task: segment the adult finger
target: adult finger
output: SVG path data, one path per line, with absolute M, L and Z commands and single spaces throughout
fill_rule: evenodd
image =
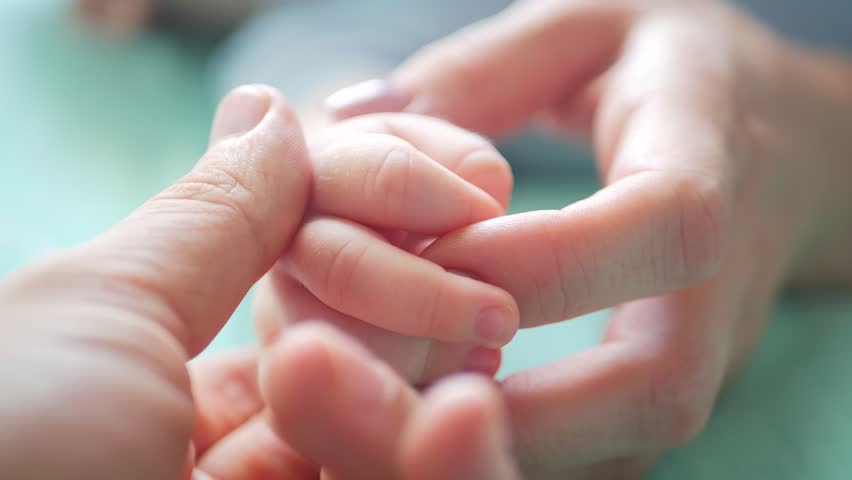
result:
M 437 340 L 474 343 L 491 347 L 501 347 L 514 336 L 519 320 L 514 299 L 503 290 L 467 277 L 453 274 L 422 258 L 394 247 L 364 227 L 342 220 L 326 217 L 319 217 L 307 221 L 296 237 L 284 262 L 289 272 L 317 298 L 335 310 L 385 329 L 405 335 L 425 337 Z M 417 288 L 398 288 L 401 284 Z
M 277 429 L 297 451 L 326 468 L 333 478 L 368 478 L 377 480 L 398 478 L 395 452 L 405 423 L 416 403 L 416 392 L 383 363 L 373 357 L 359 346 L 327 326 L 315 324 L 293 327 L 269 348 L 263 366 L 261 384 Z
M 79 275 L 79 282 L 92 282 L 96 288 L 111 293 L 104 300 L 157 322 L 179 341 L 189 355 L 195 355 L 209 343 L 257 279 L 265 273 L 285 249 L 303 216 L 312 176 L 300 127 L 291 109 L 281 95 L 270 88 L 256 86 L 237 89 L 222 102 L 213 127 L 210 149 L 188 175 L 152 199 L 107 233 L 76 252 L 81 268 L 93 275 Z
M 624 1 L 602 2 L 592 0 L 552 1 L 522 1 L 502 13 L 424 48 L 395 72 L 387 83 L 372 83 L 368 90 L 363 85 L 341 91 L 329 98 L 327 104 L 337 119 L 382 110 L 402 110 L 439 116 L 466 128 L 489 134 L 500 134 L 519 126 L 537 112 L 573 92 L 579 92 L 583 86 L 606 70 L 616 58 L 627 30 L 641 2 Z
M 631 478 L 650 466 L 659 452 L 686 444 L 701 431 L 723 386 L 741 366 L 764 322 L 747 320 L 767 318 L 766 306 L 776 294 L 778 285 L 766 284 L 755 290 L 753 277 L 766 274 L 760 265 L 744 271 L 737 260 L 751 254 L 745 245 L 732 245 L 721 275 L 702 285 L 665 296 L 633 302 L 618 308 L 601 346 L 553 364 L 513 375 L 503 383 L 502 389 L 510 409 L 519 455 L 529 469 L 562 475 L 554 478 L 596 478 L 595 473 L 614 471 Z M 603 464 L 591 465 L 601 460 L 608 460 Z
M 508 434 L 507 418 L 503 410 L 502 400 L 494 386 L 486 379 L 471 376 L 446 379 L 431 389 L 420 403 L 406 426 L 402 441 L 400 460 L 402 476 L 406 480 L 519 480 L 521 476 L 513 462 L 513 456 Z
M 425 338 L 400 335 L 337 312 L 317 299 L 301 284 L 279 269 L 274 269 L 259 284 L 255 297 L 254 316 L 257 333 L 262 345 L 272 344 L 284 328 L 301 323 L 318 320 L 329 324 L 366 347 L 369 351 L 392 367 L 404 380 L 413 385 L 425 385 L 448 374 L 461 371 L 478 372 L 492 377 L 498 371 L 501 361 L 500 351 L 464 343 L 439 342 Z
M 519 304 L 523 328 L 565 320 L 630 300 L 649 296 L 697 283 L 709 277 L 718 270 L 721 217 L 719 199 L 712 183 L 703 179 L 675 178 L 664 173 L 650 172 L 621 181 L 590 198 L 557 211 L 530 212 L 479 223 L 452 233 L 438 240 L 423 252 L 423 257 L 447 269 L 469 273 L 512 294 Z
M 607 75 L 604 74 L 587 85 L 581 92 L 570 95 L 540 113 L 538 117 L 539 123 L 542 127 L 557 134 L 564 134 L 581 141 L 591 140 L 594 136 L 594 128 L 601 99 L 607 89 Z
M 528 470 L 544 474 L 561 472 L 611 459 L 640 454 L 650 454 L 681 446 L 690 441 L 703 429 L 727 370 L 729 358 L 725 344 L 729 329 L 725 317 L 735 315 L 733 302 L 723 304 L 710 293 L 696 290 L 631 303 L 618 310 L 602 345 L 552 364 L 521 372 L 506 379 L 501 387 L 510 411 L 514 438 L 521 463 Z
M 688 28 L 676 19 L 666 17 L 644 19 L 632 34 L 619 67 L 611 72 L 598 121 L 597 140 L 602 173 L 608 186 L 593 196 L 557 211 L 528 213 L 484 222 L 454 233 L 432 244 L 423 256 L 447 268 L 469 272 L 512 293 L 520 305 L 524 326 L 553 322 L 628 301 L 694 285 L 713 276 L 719 269 L 738 167 L 734 162 L 737 132 L 729 131 L 736 113 L 732 72 L 724 59 L 714 59 L 715 44 L 697 28 Z

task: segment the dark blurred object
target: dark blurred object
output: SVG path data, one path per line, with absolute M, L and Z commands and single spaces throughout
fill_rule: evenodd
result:
M 111 37 L 127 38 L 133 37 L 150 28 L 160 28 L 209 37 L 220 37 L 229 32 L 243 20 L 267 2 L 267 0 L 75 0 L 77 14 L 97 31 Z
M 847 50 L 852 49 L 852 0 L 737 0 L 736 2 L 786 37 L 814 45 Z
M 91 27 L 98 31 L 111 37 L 123 37 L 134 36 L 141 32 L 149 23 L 153 15 L 153 5 L 152 0 L 75 0 L 75 13 Z

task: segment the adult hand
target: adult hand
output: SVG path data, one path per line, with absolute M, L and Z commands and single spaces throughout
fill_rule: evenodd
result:
M 210 342 L 257 279 L 280 257 L 302 220 L 313 178 L 300 127 L 282 96 L 264 87 L 245 87 L 234 92 L 223 101 L 214 124 L 210 148 L 190 174 L 152 199 L 125 220 L 94 241 L 19 271 L 0 283 L 0 374 L 5 386 L 0 404 L 0 477 L 20 480 L 54 478 L 81 479 L 177 479 L 190 477 L 195 459 L 190 447 L 193 436 L 206 442 L 222 434 L 223 415 L 201 416 L 196 425 L 195 407 L 204 412 L 227 402 L 230 391 L 204 387 L 218 384 L 213 375 L 199 380 L 196 397 L 191 391 L 186 363 Z M 225 364 L 218 378 L 240 379 L 240 359 Z M 249 408 L 235 405 L 225 412 Z
M 852 174 L 850 67 L 788 45 L 725 3 L 705 1 L 524 0 L 503 13 L 422 50 L 382 84 L 375 82 L 336 94 L 328 101 L 338 118 L 390 109 L 435 115 L 471 129 L 497 136 L 543 114 L 563 127 L 592 133 L 604 188 L 594 196 L 558 211 L 531 212 L 482 222 L 439 239 L 421 254 L 443 267 L 468 273 L 511 292 L 520 306 L 522 326 L 533 327 L 618 305 L 601 346 L 552 364 L 513 375 L 500 385 L 509 409 L 517 452 L 525 474 L 531 478 L 577 478 L 633 475 L 647 467 L 659 452 L 687 443 L 702 430 L 721 388 L 743 363 L 760 336 L 775 296 L 787 278 L 851 282 L 852 262 L 845 247 L 852 238 L 852 219 L 834 205 L 851 203 L 850 190 L 842 181 Z

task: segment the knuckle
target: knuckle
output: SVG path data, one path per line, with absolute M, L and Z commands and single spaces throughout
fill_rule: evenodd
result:
M 566 456 L 563 438 L 558 434 L 553 434 L 551 429 L 536 428 L 536 424 L 533 420 L 537 413 L 533 408 L 521 401 L 512 401 L 513 395 L 510 395 L 506 405 L 512 420 L 512 437 L 519 466 L 525 471 L 533 471 L 547 465 L 560 464 L 553 459 L 564 460 Z M 522 371 L 511 375 L 503 381 L 503 388 L 511 392 L 523 392 L 530 391 L 535 383 L 534 377 L 530 371 Z
M 640 419 L 640 437 L 650 441 L 655 447 L 664 449 L 677 448 L 688 444 L 702 432 L 710 416 L 714 397 L 709 388 L 713 383 L 709 370 L 700 358 L 686 358 L 694 355 L 683 355 L 667 354 L 648 360 L 645 366 L 645 380 L 644 399 L 640 404 L 642 408 Z
M 576 429 L 573 422 L 554 421 L 554 417 L 547 415 L 541 416 L 541 406 L 538 402 L 525 400 L 526 392 L 533 391 L 540 387 L 535 373 L 530 371 L 514 373 L 504 380 L 502 390 L 507 393 L 506 407 L 512 422 L 512 437 L 515 455 L 521 470 L 528 473 L 533 478 L 551 478 L 555 472 L 572 471 L 577 465 L 578 456 L 566 452 L 575 451 L 586 443 L 587 439 L 594 442 L 595 432 L 588 429 Z
M 564 285 L 563 292 L 565 307 L 563 315 L 573 315 L 586 309 L 591 305 L 600 301 L 595 298 L 599 296 L 596 286 L 596 279 L 604 270 L 601 266 L 606 264 L 599 249 L 596 245 L 594 238 L 581 230 L 573 233 L 568 241 L 564 241 L 554 248 L 557 253 L 561 251 L 563 255 L 562 267 L 559 273 Z M 611 279 L 608 284 L 617 285 L 616 279 Z M 554 241 L 559 240 L 558 236 L 554 235 Z M 581 295 L 576 294 L 581 291 Z
M 482 73 L 477 62 L 471 61 L 471 52 L 476 50 L 458 48 L 458 44 L 465 41 L 476 40 L 469 32 L 460 32 L 441 41 L 430 44 L 422 49 L 418 56 L 419 60 L 426 64 L 445 66 L 443 71 L 452 72 L 456 80 L 462 82 L 461 87 L 467 90 L 478 84 L 478 79 L 482 78 Z
M 416 327 L 414 332 L 399 332 L 405 334 L 410 334 L 432 338 L 441 339 L 447 339 L 447 333 L 441 323 L 441 307 L 447 299 L 444 283 L 438 283 L 432 288 L 423 289 L 425 293 L 421 296 L 416 312 Z
M 167 211 L 167 204 L 177 202 L 193 202 L 193 215 L 212 217 L 215 221 L 204 224 L 208 226 L 219 224 L 230 231 L 236 226 L 245 229 L 255 238 L 261 238 L 257 231 L 260 222 L 253 207 L 256 203 L 256 195 L 249 180 L 229 169 L 221 166 L 206 168 L 189 174 L 154 198 L 152 202 Z M 175 208 L 175 212 L 181 212 Z
M 341 244 L 329 252 L 325 261 L 324 290 L 328 303 L 342 310 L 347 310 L 353 290 L 353 282 L 356 277 L 357 270 L 368 250 L 367 246 L 351 240 Z
M 699 176 L 689 176 L 674 180 L 672 193 L 675 197 L 676 210 L 675 214 L 674 244 L 681 255 L 669 255 L 670 268 L 677 280 L 687 283 L 696 283 L 715 275 L 721 266 L 724 213 L 724 207 L 719 182 Z
M 507 204 L 513 188 L 514 180 L 512 169 L 509 162 L 492 146 L 482 139 L 483 145 L 477 147 L 468 152 L 461 157 L 455 169 L 456 173 L 465 178 L 475 185 L 485 190 L 503 204 Z
M 550 250 L 552 260 L 547 263 L 554 268 L 549 276 L 540 280 L 545 287 L 549 283 L 546 278 L 553 278 L 558 279 L 559 292 L 549 295 L 543 293 L 543 288 L 538 288 L 538 296 L 541 309 L 542 319 L 549 318 L 555 319 L 571 317 L 571 310 L 580 309 L 584 307 L 578 297 L 585 299 L 591 299 L 594 290 L 587 263 L 584 259 L 588 250 L 585 246 L 589 244 L 583 237 L 582 233 L 578 232 L 577 237 L 567 241 L 555 232 L 550 225 L 558 222 L 544 223 L 545 243 Z M 558 311 L 552 311 L 553 307 L 545 306 L 548 298 L 553 298 L 559 305 Z M 565 216 L 563 211 L 554 211 L 554 217 Z M 576 294 L 583 291 L 582 295 Z
M 390 149 L 379 162 L 365 183 L 368 194 L 373 196 L 384 205 L 386 215 L 392 219 L 401 216 L 412 192 L 411 187 L 416 171 L 416 153 L 412 146 L 400 145 Z

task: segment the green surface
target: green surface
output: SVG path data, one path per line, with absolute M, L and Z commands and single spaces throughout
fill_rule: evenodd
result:
M 52 0 L 0 0 L 0 101 L 5 115 L 0 116 L 2 195 L 0 210 L 0 272 L 7 272 L 22 263 L 56 249 L 79 243 L 108 228 L 153 194 L 189 170 L 204 149 L 214 104 L 206 89 L 206 61 L 200 48 L 161 36 L 150 36 L 133 43 L 104 42 L 71 22 L 59 6 L 65 3 Z M 241 307 L 239 314 L 215 345 L 227 345 L 252 340 L 245 307 Z
M 0 118 L 0 177 L 4 180 L 0 195 L 0 274 L 53 250 L 85 241 L 124 216 L 135 206 L 186 171 L 204 148 L 213 103 L 206 92 L 205 61 L 199 50 L 162 37 L 150 37 L 129 45 L 106 45 L 68 25 L 52 1 L 0 0 L 0 102 L 4 113 Z M 650 479 L 852 479 L 852 417 L 852 298 L 827 297 L 787 298 L 774 314 L 770 330 L 755 358 L 733 389 L 724 395 L 707 430 L 694 445 L 667 456 Z M 598 314 L 559 325 L 522 333 L 507 350 L 507 371 L 541 364 L 595 344 L 606 316 Z M 588 193 L 591 187 L 584 181 L 552 178 L 545 182 L 520 182 L 514 209 L 556 207 Z M 252 341 L 247 309 L 242 307 L 214 345 L 214 349 Z

